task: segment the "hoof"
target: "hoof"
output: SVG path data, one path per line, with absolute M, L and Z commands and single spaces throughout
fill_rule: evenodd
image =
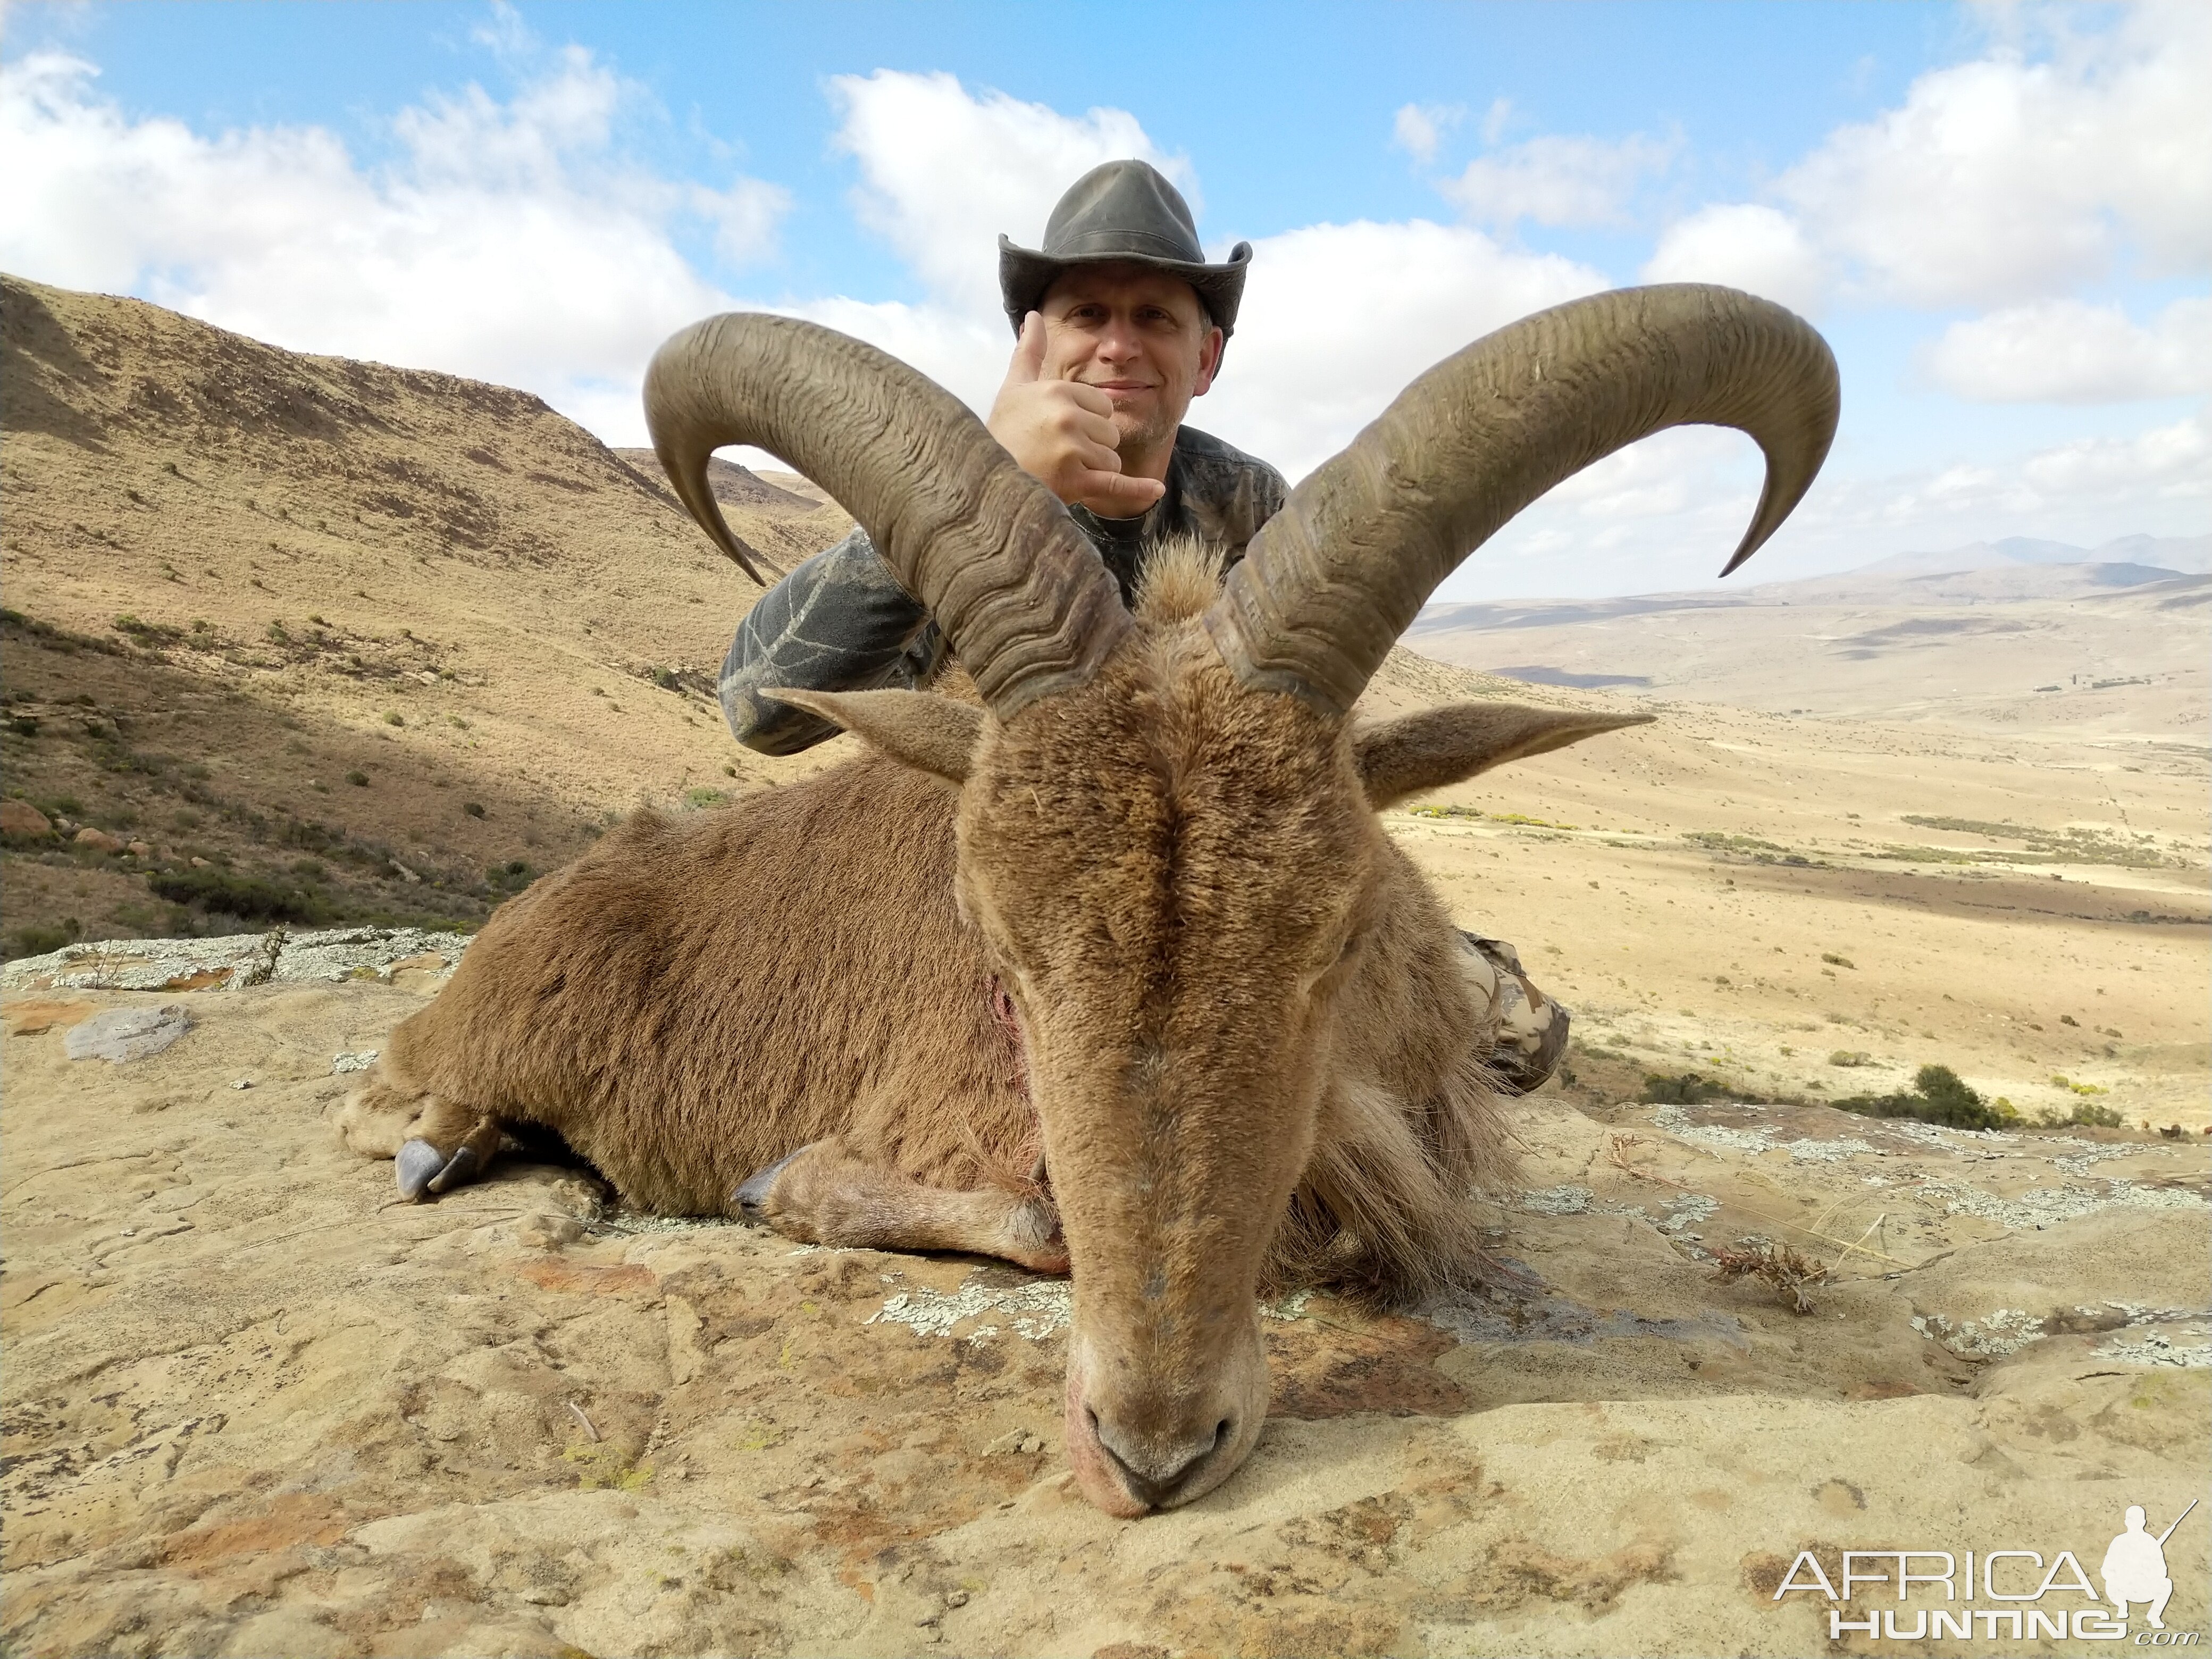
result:
M 447 1168 L 447 1158 L 428 1142 L 419 1139 L 410 1139 L 401 1147 L 394 1160 L 398 1194 L 403 1200 L 418 1202 L 431 1188 L 434 1181 Z
M 754 1222 L 764 1221 L 766 1202 L 777 1176 L 799 1153 L 796 1151 L 753 1175 L 738 1187 L 732 1197 L 733 1206 L 743 1218 Z
M 428 1182 L 428 1191 L 434 1194 L 441 1194 L 471 1181 L 481 1171 L 481 1159 L 474 1146 L 465 1143 L 460 1146 L 453 1158 Z
M 394 1159 L 396 1180 L 402 1200 L 419 1202 L 427 1195 L 441 1194 L 473 1179 L 483 1171 L 484 1161 L 474 1146 L 465 1143 L 449 1159 L 431 1143 L 418 1139 L 406 1141 Z

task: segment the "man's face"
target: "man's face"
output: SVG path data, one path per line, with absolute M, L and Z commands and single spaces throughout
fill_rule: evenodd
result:
M 1192 398 L 1209 390 L 1224 341 L 1189 284 L 1139 264 L 1107 263 L 1073 267 L 1056 280 L 1039 304 L 1048 331 L 1043 375 L 1094 386 L 1109 397 L 1125 458 L 1170 443 Z

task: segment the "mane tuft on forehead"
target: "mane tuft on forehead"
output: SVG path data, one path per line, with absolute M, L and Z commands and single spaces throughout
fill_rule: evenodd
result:
M 1219 593 L 1224 571 L 1224 549 L 1206 544 L 1194 536 L 1179 535 L 1163 538 L 1146 550 L 1138 576 L 1134 614 L 1141 621 L 1158 623 L 1183 621 L 1200 615 Z

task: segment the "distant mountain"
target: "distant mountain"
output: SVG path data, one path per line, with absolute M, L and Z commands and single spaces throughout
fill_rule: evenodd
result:
M 1839 574 L 1851 575 L 1917 576 L 2031 565 L 2124 563 L 2187 574 L 2212 574 L 2212 536 L 2172 538 L 2132 535 L 2110 540 L 2093 549 L 2030 538 L 2009 538 L 1992 542 L 1977 542 L 1944 551 L 1902 553 Z
M 717 501 L 726 506 L 744 507 L 775 514 L 810 514 L 820 509 L 824 501 L 778 486 L 738 464 L 717 456 L 709 459 L 708 469 L 709 485 Z M 616 449 L 611 452 L 653 483 L 665 485 L 665 476 L 653 449 L 641 447 Z

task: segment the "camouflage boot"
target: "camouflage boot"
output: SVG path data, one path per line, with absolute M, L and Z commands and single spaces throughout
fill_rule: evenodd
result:
M 1552 1076 L 1566 1050 L 1571 1018 L 1568 1008 L 1541 993 L 1525 975 L 1514 946 L 1504 941 L 1479 936 L 1459 929 L 1465 945 L 1462 965 L 1471 990 L 1484 1007 L 1492 1047 L 1486 1060 L 1506 1094 L 1519 1096 L 1536 1090 Z

